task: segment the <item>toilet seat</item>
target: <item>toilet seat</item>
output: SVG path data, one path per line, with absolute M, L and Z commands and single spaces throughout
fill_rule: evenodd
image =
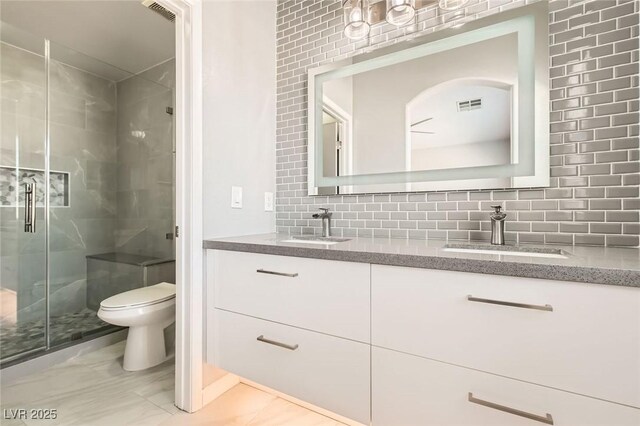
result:
M 100 306 L 102 310 L 108 311 L 123 310 L 149 306 L 168 301 L 175 298 L 175 284 L 163 282 L 155 285 L 140 288 L 121 293 L 110 297 L 101 302 Z

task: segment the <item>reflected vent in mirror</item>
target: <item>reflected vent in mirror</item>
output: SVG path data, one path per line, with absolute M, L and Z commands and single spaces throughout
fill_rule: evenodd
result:
M 480 97 L 479 99 L 475 99 L 463 101 L 458 101 L 457 104 L 458 111 L 461 112 L 479 109 L 482 107 L 482 100 Z
M 171 22 L 175 22 L 175 14 L 170 11 L 153 0 L 143 0 L 142 5 L 159 14 Z

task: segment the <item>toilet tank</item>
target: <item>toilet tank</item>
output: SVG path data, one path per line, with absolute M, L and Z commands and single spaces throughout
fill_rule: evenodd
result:
M 124 253 L 111 252 L 86 256 L 87 266 L 87 286 L 86 297 L 87 307 L 94 310 L 98 310 L 101 301 L 118 293 L 163 282 L 175 283 L 175 259 L 164 259 L 148 256 Z

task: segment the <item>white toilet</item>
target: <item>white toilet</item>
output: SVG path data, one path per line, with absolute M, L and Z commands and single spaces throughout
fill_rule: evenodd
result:
M 108 323 L 129 328 L 124 357 L 123 368 L 128 371 L 136 371 L 146 369 L 164 362 L 167 358 L 164 335 L 164 330 L 175 321 L 175 284 L 163 282 L 159 284 L 140 288 L 118 294 L 108 298 L 101 302 L 97 316 Z

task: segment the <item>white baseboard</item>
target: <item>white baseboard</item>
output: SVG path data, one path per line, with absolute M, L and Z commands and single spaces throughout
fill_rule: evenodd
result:
M 235 386 L 241 382 L 238 376 L 229 373 L 215 381 L 203 389 L 202 394 L 202 406 L 205 406 L 216 399 L 221 395 Z
M 365 425 L 345 417 L 309 403 L 260 384 L 244 378 L 239 378 L 240 382 L 276 396 L 295 404 L 335 420 L 350 426 L 365 426 Z
M 41 371 L 54 365 L 59 364 L 79 355 L 91 352 L 104 347 L 109 346 L 118 342 L 126 339 L 128 329 L 118 331 L 84 342 L 73 345 L 60 350 L 56 350 L 11 366 L 0 369 L 0 382 L 4 385 L 9 384 L 25 376 Z

